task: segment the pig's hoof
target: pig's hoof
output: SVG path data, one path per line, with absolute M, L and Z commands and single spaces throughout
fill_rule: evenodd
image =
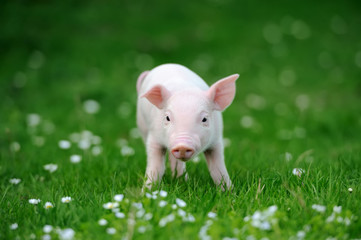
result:
M 185 181 L 188 181 L 188 173 L 185 173 L 184 177 Z

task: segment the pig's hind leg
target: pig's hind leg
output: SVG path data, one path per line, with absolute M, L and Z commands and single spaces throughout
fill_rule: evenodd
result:
M 164 174 L 165 168 L 165 151 L 163 147 L 159 144 L 153 140 L 151 136 L 148 136 L 148 137 L 146 145 L 147 156 L 146 179 L 145 185 L 149 190 L 152 186 L 152 183 L 156 182 L 161 180 Z
M 186 169 L 186 167 L 185 162 L 181 161 L 182 160 L 178 160 L 170 153 L 169 152 L 169 157 L 170 165 L 173 177 L 177 177 L 177 178 L 181 176 L 185 173 Z M 186 181 L 187 179 L 187 175 L 185 175 Z

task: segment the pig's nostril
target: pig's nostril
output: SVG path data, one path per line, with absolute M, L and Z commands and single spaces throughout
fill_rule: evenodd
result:
M 181 146 L 171 150 L 172 153 L 175 158 L 180 159 L 187 159 L 191 158 L 194 153 L 194 150 L 191 148 Z

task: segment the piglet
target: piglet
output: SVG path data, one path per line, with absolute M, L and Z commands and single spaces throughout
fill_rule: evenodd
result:
M 151 188 L 153 182 L 161 180 L 165 170 L 165 156 L 168 151 L 171 169 L 174 176 L 179 177 L 185 173 L 185 163 L 198 154 L 204 152 L 211 176 L 216 185 L 220 185 L 224 189 L 230 189 L 232 184 L 227 171 L 224 160 L 223 131 L 223 122 L 221 112 L 231 104 L 235 95 L 235 82 L 239 75 L 235 74 L 221 79 L 209 87 L 202 78 L 184 66 L 176 64 L 164 64 L 141 74 L 137 81 L 138 100 L 137 105 L 137 124 L 146 146 L 147 160 L 145 187 Z

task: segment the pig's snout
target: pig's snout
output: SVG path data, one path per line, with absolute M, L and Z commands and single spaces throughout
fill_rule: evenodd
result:
M 195 152 L 193 148 L 180 145 L 182 146 L 173 147 L 175 148 L 171 149 L 171 152 L 175 158 L 184 160 L 188 160 L 193 156 L 194 152 Z

